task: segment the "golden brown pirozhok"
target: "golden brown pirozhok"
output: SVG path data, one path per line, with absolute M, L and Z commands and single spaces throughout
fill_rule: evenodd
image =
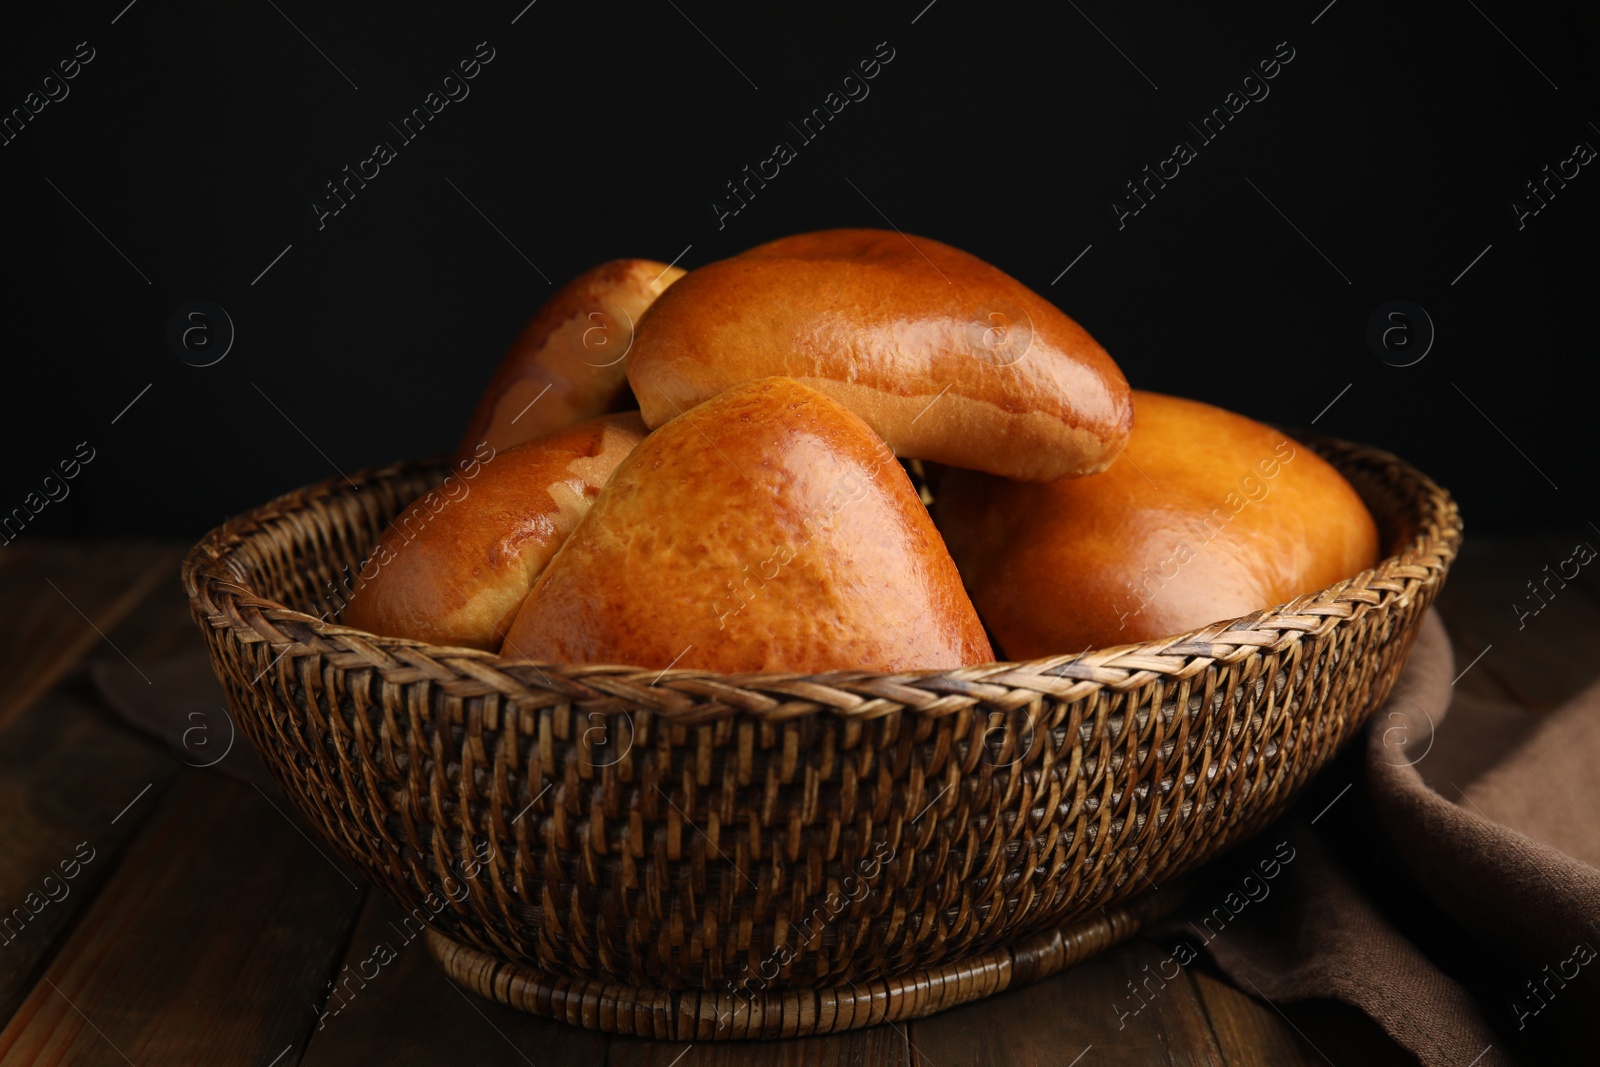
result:
M 653 428 L 736 384 L 769 375 L 787 375 L 843 404 L 866 421 L 898 454 L 1027 480 L 1047 480 L 1104 469 L 1132 427 L 1128 384 L 1105 351 L 1077 323 L 1016 280 L 972 255 L 933 240 L 872 229 L 844 229 L 788 237 L 692 271 L 665 293 L 640 323 L 627 371 L 646 423 Z
M 1202 403 L 1141 391 L 1135 393 L 1136 423 L 1125 452 L 1103 474 L 1040 485 L 1013 482 L 969 471 L 949 471 L 939 485 L 937 519 L 980 613 L 1007 657 L 1031 659 L 1160 638 L 1271 607 L 1354 576 L 1374 564 L 1378 549 L 1376 525 L 1359 497 L 1339 472 L 1315 453 L 1265 425 Z
M 991 660 L 989 644 L 942 540 L 903 469 L 867 425 L 838 403 L 791 379 L 772 377 L 734 387 L 652 433 L 620 467 L 529 593 L 501 654 L 560 663 L 616 663 L 650 668 L 689 667 L 718 671 L 822 671 L 847 668 L 887 671 L 954 667 Z
M 342 624 L 383 634 L 438 644 L 496 650 L 536 578 L 587 510 L 609 475 L 646 434 L 636 412 L 598 418 L 502 452 L 484 449 L 438 490 L 425 495 L 392 523 L 357 576 L 357 590 L 342 614 Z
M 498 452 L 568 425 L 627 407 L 626 358 L 638 320 L 661 293 L 685 273 L 681 269 L 646 259 L 620 259 L 598 265 L 573 279 L 540 308 L 508 350 L 483 393 L 455 456 L 458 460 L 472 455 L 482 441 Z

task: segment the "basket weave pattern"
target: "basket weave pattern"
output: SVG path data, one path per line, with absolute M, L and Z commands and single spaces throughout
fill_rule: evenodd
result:
M 700 671 L 545 665 L 368 634 L 331 623 L 329 592 L 346 565 L 354 571 L 389 521 L 444 473 L 432 464 L 405 464 L 293 492 L 216 530 L 188 554 L 183 581 L 237 721 L 298 809 L 378 885 L 463 949 L 568 983 L 640 990 L 823 989 L 887 979 L 976 957 L 1119 903 L 1198 864 L 1270 823 L 1388 693 L 1461 540 L 1459 513 L 1446 493 L 1405 463 L 1376 450 L 1318 439 L 1309 443 L 1344 472 L 1371 508 L 1390 556 L 1369 572 L 1275 609 L 1156 641 L 1034 661 L 935 672 L 717 675 Z

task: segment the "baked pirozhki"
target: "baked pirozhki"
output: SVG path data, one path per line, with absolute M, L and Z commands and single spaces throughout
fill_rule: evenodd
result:
M 1022 483 L 962 469 L 945 473 L 935 506 L 938 523 L 983 619 L 1006 657 L 1031 659 L 1150 640 L 1263 610 L 1353 577 L 1376 563 L 1379 540 L 1373 518 L 1346 479 L 1321 457 L 1277 430 L 1208 404 L 1143 391 L 1135 392 L 1136 425 L 1123 454 L 1104 473 L 1045 484 Z
M 389 527 L 359 571 L 341 622 L 359 629 L 431 643 L 495 651 L 539 574 L 586 512 L 610 474 L 646 435 L 635 411 L 593 419 L 501 452 L 484 445 L 471 459 L 461 461 L 441 485 L 412 504 Z
M 1081 326 L 1014 278 L 966 252 L 930 239 L 871 229 L 840 229 L 783 238 L 692 271 L 662 295 L 640 323 L 626 369 L 646 424 L 655 428 L 734 385 L 770 375 L 785 375 L 840 402 L 868 423 L 900 455 L 1021 479 L 1045 481 L 1099 471 L 1113 460 L 1133 424 L 1128 384 L 1115 363 Z
M 650 668 L 687 667 L 726 672 L 769 671 L 817 672 L 847 668 L 893 671 L 955 667 L 992 660 L 990 647 L 951 558 L 903 468 L 868 425 L 838 402 L 790 378 L 768 377 L 733 387 L 653 431 L 620 466 L 534 586 L 507 635 L 501 654 L 547 662 L 624 664 Z
M 432 643 L 485 649 L 516 660 L 731 673 L 940 670 L 991 662 L 996 652 L 1024 661 L 1152 640 L 1260 611 L 1350 579 L 1377 562 L 1378 530 L 1357 493 L 1329 463 L 1277 430 L 1209 405 L 1130 389 L 1109 356 L 1070 318 L 999 270 L 947 244 L 860 228 L 787 237 L 688 273 L 638 259 L 605 264 L 576 279 L 540 311 L 496 373 L 462 445 L 461 470 L 399 516 L 367 559 L 342 621 L 353 627 Z M 935 501 L 932 517 L 900 460 L 922 473 Z M 629 402 L 630 385 L 641 411 L 582 421 L 583 416 Z
M 482 442 L 498 452 L 583 420 L 631 407 L 626 376 L 626 360 L 638 320 L 664 290 L 684 274 L 684 270 L 646 259 L 619 259 L 596 266 L 569 282 L 541 307 L 507 351 L 485 390 L 456 452 L 457 460 L 471 456 Z

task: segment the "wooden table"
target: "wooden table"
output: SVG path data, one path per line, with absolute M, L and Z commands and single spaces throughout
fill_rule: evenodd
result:
M 913 1065 L 1304 1064 L 1414 1063 L 1356 1010 L 1329 1001 L 1271 1006 L 1237 989 L 1202 961 L 1121 1028 L 1112 1007 L 1141 968 L 1165 957 L 1158 944 L 1135 939 L 1044 983 L 901 1026 L 788 1042 L 689 1045 L 613 1038 L 514 1012 L 457 991 L 414 940 L 320 1025 L 317 1010 L 331 981 L 370 957 L 377 943 L 404 944 L 394 931 L 399 911 L 309 834 L 281 798 L 185 762 L 113 716 L 91 683 L 86 664 L 99 657 L 145 665 L 199 643 L 176 577 L 183 546 L 166 543 L 16 543 L 0 550 L 0 902 L 11 922 L 0 927 L 0 1064 L 210 1064 L 324 1067 L 349 1064 L 613 1065 L 814 1064 Z M 1600 633 L 1600 589 L 1575 583 L 1521 631 L 1511 605 L 1545 564 L 1568 557 L 1578 535 L 1507 542 L 1470 541 L 1440 601 L 1463 667 L 1491 645 L 1460 685 L 1548 709 L 1589 680 L 1580 666 Z

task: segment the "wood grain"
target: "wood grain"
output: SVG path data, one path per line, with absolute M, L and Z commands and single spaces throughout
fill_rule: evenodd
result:
M 153 578 L 151 591 L 142 599 L 107 633 L 120 651 L 105 642 L 93 647 L 83 661 L 86 666 L 100 660 L 126 664 L 122 652 L 137 665 L 153 663 L 175 653 L 203 649 L 203 642 L 194 623 L 188 602 L 175 568 L 169 571 L 166 560 L 156 562 L 149 572 Z
M 1353 1008 L 1335 1001 L 1321 999 L 1276 1007 L 1242 991 L 1210 967 L 1196 965 L 1191 974 L 1226 1063 L 1233 1067 L 1325 1067 L 1329 1064 L 1361 1064 L 1365 1067 L 1415 1067 L 1417 1061 L 1393 1042 L 1370 1018 Z
M 4 826 L 5 846 L 0 852 L 0 1021 L 9 1019 L 36 980 L 44 961 L 91 903 L 116 866 L 118 858 L 179 771 L 179 764 L 156 744 L 116 724 L 97 703 L 78 664 L 48 694 L 24 708 L 0 734 L 0 826 Z M 181 590 L 175 582 L 159 585 L 110 635 L 136 661 L 182 640 L 197 641 Z M 125 554 L 100 561 L 107 589 L 115 587 L 118 566 L 131 588 L 150 567 L 137 555 Z M 0 617 L 11 617 L 1 600 Z M 52 670 L 66 670 L 58 660 Z
M 909 1064 L 906 1030 L 901 1024 L 885 1025 L 865 1030 L 833 1035 L 772 1041 L 747 1041 L 712 1043 L 661 1042 L 619 1037 L 611 1039 L 606 1067 L 902 1067 Z
M 1492 677 L 1518 702 L 1535 711 L 1547 713 L 1600 675 L 1600 657 L 1596 657 L 1596 634 L 1600 634 L 1600 557 L 1579 569 L 1577 579 L 1567 582 L 1551 576 L 1581 540 L 1600 549 L 1600 534 L 1578 528 L 1570 535 L 1499 541 L 1468 538 L 1439 599 L 1438 607 L 1464 645 L 1457 669 L 1465 671 L 1474 655 L 1489 649 L 1466 676 L 1482 671 Z M 1535 614 L 1520 616 L 1517 608 L 1531 612 L 1542 600 L 1545 606 Z M 1531 581 L 1539 593 L 1539 600 L 1528 589 Z
M 36 704 L 0 736 L 0 823 L 5 829 L 5 846 L 0 852 L 0 1017 L 8 1020 L 37 977 L 39 964 L 109 877 L 123 848 L 180 766 L 159 747 L 110 722 L 99 709 L 78 696 L 57 691 Z M 114 825 L 110 820 L 143 793 L 137 804 Z
M 316 848 L 257 790 L 206 771 L 185 769 L 77 929 L 0 1036 L 0 1064 L 132 1062 L 144 1067 L 165 1064 L 265 1064 L 303 1044 L 317 1022 L 312 1003 L 332 972 L 353 925 L 364 890 Z
M 428 953 L 416 921 L 408 923 L 405 912 L 381 893 L 370 894 L 345 954 L 329 977 L 336 981 L 334 991 L 318 990 L 323 1009 L 300 1067 L 341 1067 L 374 1063 L 397 1067 L 468 1063 L 482 1067 L 546 1067 L 553 1064 L 600 1064 L 605 1062 L 605 1035 L 519 1012 L 463 992 L 450 983 Z
M 948 1067 L 981 1063 L 998 1067 L 1065 1067 L 1081 1055 L 1085 1066 L 1219 1064 L 1224 1061 L 1193 987 L 1185 973 L 1163 982 L 1160 967 L 1168 955 L 1151 942 L 1136 940 L 1117 947 L 1043 982 L 912 1023 L 913 1067 Z
M 111 632 L 119 621 L 158 584 L 175 582 L 182 551 L 169 543 L 63 543 L 28 545 L 26 558 L 0 569 L 0 603 L 7 607 L 0 619 L 0 727 L 11 721 Z M 0 552 L 24 551 L 20 543 Z

